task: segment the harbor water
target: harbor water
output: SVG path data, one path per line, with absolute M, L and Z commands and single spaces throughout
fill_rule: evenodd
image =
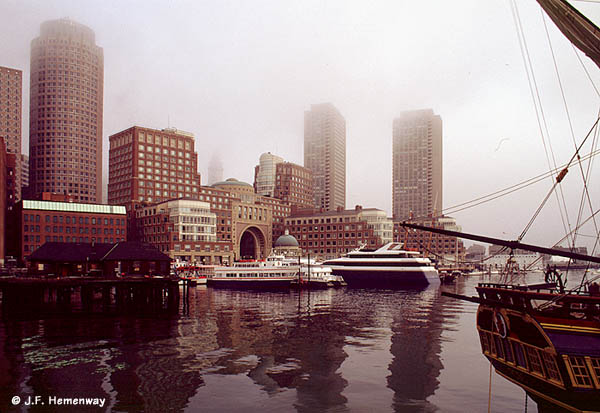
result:
M 490 365 L 482 354 L 475 325 L 477 305 L 442 296 L 443 290 L 474 296 L 476 283 L 483 277 L 462 277 L 453 284 L 417 290 L 376 290 L 347 288 L 313 291 L 259 292 L 193 287 L 178 314 L 151 316 L 116 315 L 55 316 L 36 319 L 0 320 L 0 412 L 12 411 L 235 412 L 259 411 L 264 412 L 485 412 L 489 404 L 494 412 L 536 412 L 536 407 L 522 389 L 490 371 Z M 103 406 L 57 405 L 57 399 L 95 398 L 104 400 Z

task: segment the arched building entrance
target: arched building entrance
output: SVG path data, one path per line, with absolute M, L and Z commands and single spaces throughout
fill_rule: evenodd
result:
M 267 254 L 266 247 L 266 238 L 262 231 L 256 227 L 252 226 L 247 228 L 243 231 L 239 240 L 239 259 L 261 259 L 265 258 Z

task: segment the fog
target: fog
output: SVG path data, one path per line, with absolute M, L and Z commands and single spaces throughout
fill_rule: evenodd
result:
M 23 152 L 28 151 L 29 66 L 30 44 L 43 21 L 67 17 L 90 27 L 96 33 L 96 44 L 104 48 L 104 177 L 106 185 L 108 136 L 135 125 L 160 129 L 169 126 L 195 133 L 202 182 L 206 185 L 210 158 L 217 152 L 223 163 L 224 175 L 251 183 L 260 154 L 269 151 L 291 162 L 303 164 L 303 116 L 313 103 L 332 102 L 347 121 L 347 206 L 377 207 L 391 213 L 392 120 L 404 110 L 431 108 L 443 118 L 444 208 L 450 207 L 523 181 L 549 169 L 509 2 L 472 0 L 446 1 L 377 1 L 223 1 L 45 1 L 3 0 L 0 10 L 2 33 L 0 65 L 23 70 Z M 549 132 L 553 158 L 558 166 L 573 156 L 574 144 L 539 6 L 532 0 L 517 1 Z M 465 231 L 506 238 L 518 237 L 551 185 L 550 179 L 504 198 L 453 214 Z M 570 44 L 547 17 L 547 25 L 577 143 L 581 141 L 597 117 L 599 97 Z M 554 195 L 524 241 L 549 246 L 565 235 Z M 577 166 L 572 168 L 565 182 L 564 198 L 570 205 L 571 227 L 575 224 L 582 182 Z M 600 22 L 600 3 L 580 2 L 574 4 L 593 21 Z M 593 81 L 599 81 L 599 69 L 578 51 Z M 591 197 L 599 195 L 593 185 Z

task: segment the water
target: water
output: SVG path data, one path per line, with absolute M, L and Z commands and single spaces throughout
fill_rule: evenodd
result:
M 407 291 L 343 289 L 276 293 L 223 290 L 200 287 L 192 289 L 188 306 L 183 305 L 179 315 L 147 318 L 123 316 L 68 317 L 23 321 L 0 321 L 0 370 L 0 411 L 20 411 L 231 412 L 365 412 L 444 412 L 487 411 L 489 401 L 493 412 L 525 412 L 526 397 L 523 390 L 493 372 L 491 401 L 488 396 L 490 375 L 489 362 L 482 356 L 475 326 L 477 305 L 441 296 L 443 290 L 472 296 L 479 276 L 460 279 L 455 285 Z M 47 404 L 48 396 L 105 398 L 104 407 L 60 406 Z M 39 396 L 44 405 L 23 406 L 28 396 Z M 527 412 L 536 412 L 535 403 L 528 399 Z M 21 397 L 21 403 L 16 407 L 10 402 L 15 395 Z

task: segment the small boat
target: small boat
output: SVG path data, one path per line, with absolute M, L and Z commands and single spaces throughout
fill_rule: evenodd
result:
M 389 243 L 376 250 L 360 249 L 350 252 L 344 257 L 326 261 L 324 265 L 331 267 L 334 275 L 342 276 L 348 286 L 367 287 L 394 287 L 419 286 L 433 284 L 441 284 L 438 272 L 429 259 L 421 257 L 418 252 L 403 250 L 401 243 Z
M 236 288 L 261 289 L 273 289 L 290 288 L 292 283 L 298 276 L 299 266 L 286 261 L 283 256 L 278 256 L 272 255 L 263 260 L 251 260 L 237 261 L 231 266 L 214 266 L 214 274 L 208 276 L 207 281 L 208 285 L 213 287 Z
M 461 276 L 462 275 L 460 271 L 454 270 L 456 271 L 440 271 L 439 276 L 440 276 L 440 280 L 442 284 L 450 284 L 455 282 L 457 278 Z
M 188 266 L 180 266 L 176 267 L 175 273 L 182 281 L 191 283 L 189 285 L 203 285 L 207 284 L 207 277 L 214 273 L 214 266 L 210 265 L 190 265 Z
M 310 258 L 300 258 L 299 260 L 289 259 L 291 263 L 295 262 L 299 263 L 300 269 L 297 278 L 292 282 L 292 286 L 298 288 L 325 288 L 345 286 L 346 284 L 342 277 L 333 274 L 331 267 L 321 264 Z

